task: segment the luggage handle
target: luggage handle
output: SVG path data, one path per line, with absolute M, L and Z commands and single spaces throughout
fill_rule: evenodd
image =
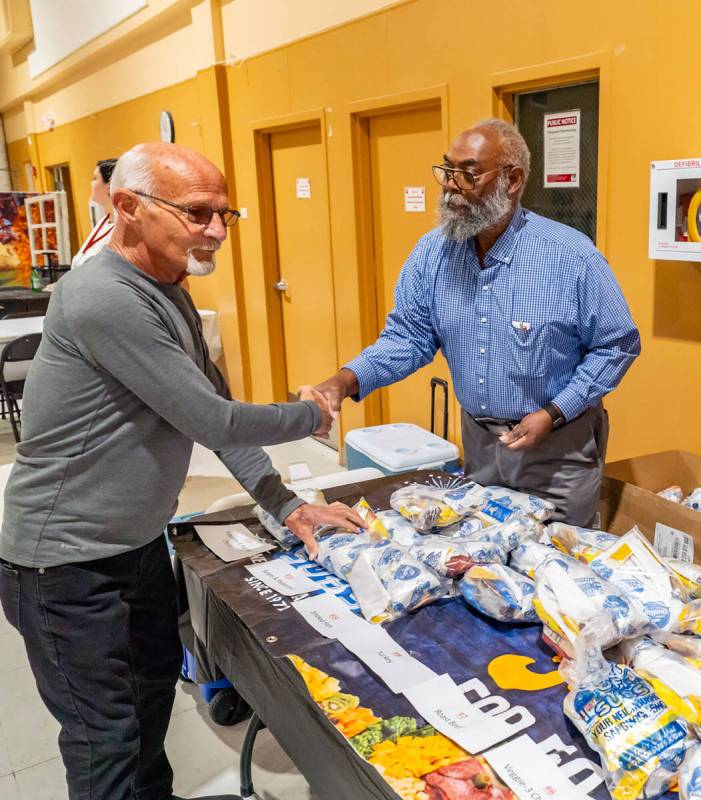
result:
M 435 403 L 436 387 L 439 386 L 443 389 L 444 402 L 443 417 L 443 433 L 442 438 L 447 440 L 448 436 L 448 381 L 436 377 L 432 377 L 430 382 L 431 388 L 431 408 L 430 425 L 431 433 L 434 433 L 435 417 Z

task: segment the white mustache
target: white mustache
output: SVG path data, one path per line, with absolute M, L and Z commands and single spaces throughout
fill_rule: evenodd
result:
M 447 205 L 454 206 L 467 206 L 472 204 L 466 198 L 459 194 L 448 192 L 443 193 L 443 200 Z

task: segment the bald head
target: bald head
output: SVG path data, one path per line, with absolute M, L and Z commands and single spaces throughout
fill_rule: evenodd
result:
M 133 264 L 164 283 L 178 282 L 187 273 L 194 275 L 207 275 L 215 268 L 215 253 L 225 239 L 233 212 L 228 207 L 226 180 L 219 169 L 204 156 L 188 148 L 168 143 L 153 142 L 136 145 L 120 157 L 112 175 L 110 189 L 116 216 L 115 227 L 109 246 Z
M 224 177 L 216 166 L 204 156 L 189 148 L 170 143 L 156 142 L 149 142 L 136 145 L 119 157 L 110 182 L 110 193 L 114 194 L 115 190 L 122 188 L 168 198 L 174 197 L 180 193 L 184 185 L 190 184 L 191 180 L 213 182 L 219 181 L 225 185 Z
M 503 120 L 494 118 L 477 121 L 472 127 L 458 135 L 453 146 L 461 151 L 469 146 L 470 150 L 479 152 L 481 161 L 489 165 L 489 168 L 508 164 L 520 168 L 523 173 L 522 188 L 526 184 L 530 169 L 530 151 L 522 135 L 515 126 Z

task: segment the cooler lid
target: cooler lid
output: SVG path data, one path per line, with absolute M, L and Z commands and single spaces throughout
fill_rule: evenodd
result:
M 458 458 L 459 452 L 455 445 L 416 425 L 409 423 L 394 423 L 351 430 L 346 434 L 345 442 L 389 471 L 405 471 L 423 466 L 449 462 Z

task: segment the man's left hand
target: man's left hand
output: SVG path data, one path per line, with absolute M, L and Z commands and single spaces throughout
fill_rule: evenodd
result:
M 527 414 L 511 431 L 502 434 L 499 438 L 500 442 L 513 451 L 527 450 L 541 443 L 552 430 L 552 419 L 549 413 L 543 409 Z
M 335 502 L 327 506 L 321 506 L 309 504 L 303 504 L 288 515 L 284 521 L 284 525 L 291 531 L 305 544 L 309 555 L 312 559 L 317 555 L 318 547 L 314 534 L 315 529 L 321 525 L 327 525 L 342 528 L 356 533 L 365 526 L 363 519 L 354 511 L 343 503 Z

